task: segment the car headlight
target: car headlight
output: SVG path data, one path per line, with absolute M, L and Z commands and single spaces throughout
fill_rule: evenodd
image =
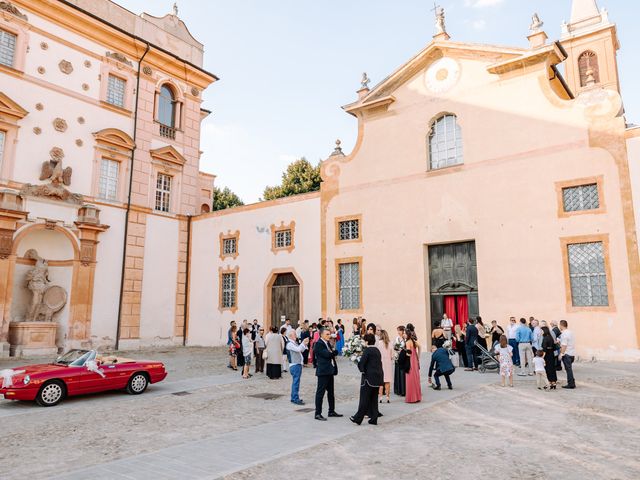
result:
M 23 380 L 24 385 L 28 385 L 30 383 L 30 379 L 31 380 L 29 375 L 26 375 Z

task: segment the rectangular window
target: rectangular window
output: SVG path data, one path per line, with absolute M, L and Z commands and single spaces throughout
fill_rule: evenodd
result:
M 608 306 L 609 304 L 603 242 L 593 242 L 591 243 L 585 243 L 571 244 L 567 245 L 572 302 L 573 306 Z
M 292 233 L 290 229 L 285 230 L 275 231 L 275 249 L 291 247 L 292 242 Z
M 234 255 L 237 251 L 237 242 L 235 237 L 233 238 L 227 238 L 223 240 L 223 255 Z
M 155 206 L 155 210 L 165 212 L 169 212 L 170 208 L 170 201 L 171 189 L 172 177 L 168 175 L 162 173 L 158 173 L 157 178 L 156 191 Z
M 236 305 L 236 291 L 237 285 L 236 272 L 232 273 L 222 273 L 222 300 L 221 304 L 222 308 L 234 308 Z
M 356 310 L 360 308 L 360 264 L 356 262 L 354 263 L 347 263 L 339 264 L 339 310 Z
M 14 61 L 17 37 L 15 34 L 0 29 L 0 64 L 10 67 L 13 67 Z
M 571 212 L 589 210 L 596 210 L 600 208 L 598 185 L 594 183 L 592 184 L 582 185 L 563 188 L 562 191 L 563 207 L 565 212 Z
M 110 200 L 116 200 L 118 195 L 119 171 L 120 162 L 107 159 L 101 159 L 101 166 L 99 182 L 99 189 L 98 196 L 103 199 Z
M 124 108 L 125 102 L 126 80 L 125 80 L 113 75 L 109 75 L 108 79 L 107 92 L 107 96 L 106 101 L 111 104 L 120 107 Z
M 359 239 L 360 234 L 359 223 L 359 219 L 352 219 L 354 220 L 339 221 L 339 239 L 342 241 L 355 240 Z
M 0 173 L 2 170 L 4 154 L 4 148 L 6 135 L 5 132 L 0 130 Z

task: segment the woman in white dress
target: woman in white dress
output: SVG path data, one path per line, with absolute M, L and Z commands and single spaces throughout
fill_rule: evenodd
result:
M 265 352 L 267 353 L 266 366 L 266 373 L 269 379 L 277 379 L 281 378 L 282 370 L 282 362 L 284 343 L 282 337 L 278 332 L 277 327 L 271 327 L 271 332 L 266 336 L 265 341 L 266 347 Z
M 384 380 L 383 386 L 380 387 L 379 395 L 380 397 L 380 403 L 382 403 L 385 394 L 387 398 L 387 403 L 390 403 L 390 388 L 391 382 L 394 376 L 393 347 L 390 341 L 388 333 L 384 330 L 379 330 L 380 339 L 377 342 L 377 348 L 380 350 L 383 370 Z

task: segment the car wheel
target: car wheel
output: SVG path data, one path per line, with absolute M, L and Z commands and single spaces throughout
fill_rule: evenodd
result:
M 126 389 L 129 394 L 135 395 L 142 394 L 146 389 L 149 383 L 146 374 L 138 372 L 132 375 L 129 381 Z
M 40 389 L 36 397 L 36 401 L 40 406 L 47 407 L 55 406 L 62 401 L 65 396 L 65 388 L 63 382 L 56 380 L 51 380 L 53 381 L 46 382 Z

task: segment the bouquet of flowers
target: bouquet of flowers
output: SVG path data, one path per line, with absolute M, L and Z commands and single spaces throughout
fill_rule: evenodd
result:
M 393 346 L 393 360 L 397 362 L 399 355 L 400 351 L 405 348 L 405 342 L 402 338 L 397 338 Z
M 351 361 L 357 364 L 359 361 L 363 353 L 365 345 L 363 341 L 359 335 L 355 335 L 346 340 L 344 346 L 342 350 L 342 354 Z

